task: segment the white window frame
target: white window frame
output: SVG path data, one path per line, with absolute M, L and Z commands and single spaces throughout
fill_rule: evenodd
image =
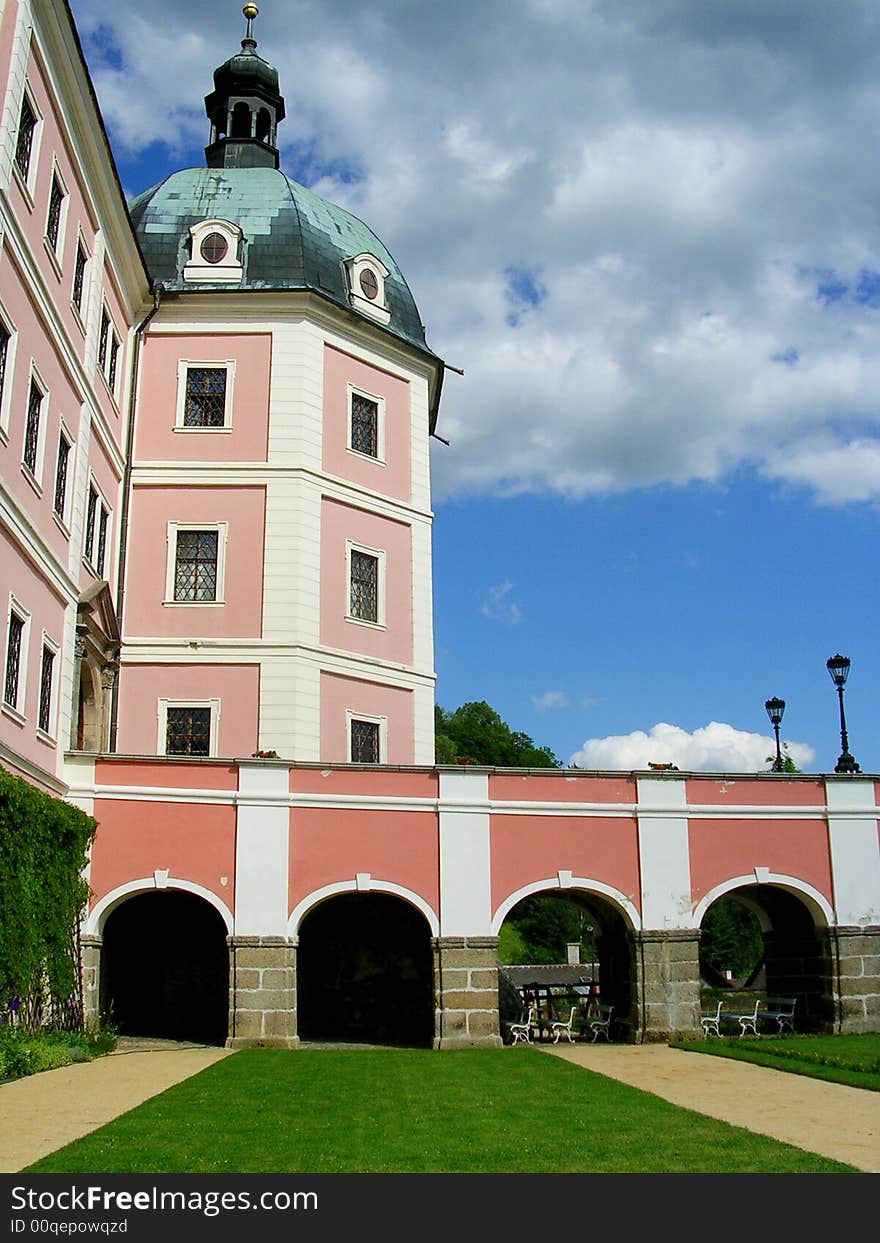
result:
M 38 737 L 44 741 L 54 746 L 57 741 L 58 689 L 60 665 L 59 657 L 60 651 L 60 645 L 43 630 L 40 648 L 39 683 L 38 691 L 36 732 Z M 49 730 L 43 730 L 39 722 L 42 696 L 42 664 L 44 648 L 50 650 L 54 657 L 49 709 Z
M 55 468 L 52 490 L 52 507 L 53 517 L 68 536 L 70 532 L 70 523 L 75 476 L 75 453 L 76 443 L 74 437 L 63 418 L 59 421 L 58 438 L 59 448 L 62 437 L 68 445 L 68 451 L 65 490 L 62 511 L 59 513 L 55 506 L 57 486 L 58 457 L 56 451 Z
M 241 248 L 242 230 L 232 222 L 216 218 L 210 218 L 197 223 L 190 227 L 191 254 L 183 270 L 184 281 L 207 283 L 236 283 L 242 281 L 243 267 L 239 254 Z M 201 257 L 201 245 L 210 234 L 217 232 L 227 241 L 227 253 L 218 263 L 209 263 Z
M 167 751 L 167 721 L 169 708 L 209 708 L 211 712 L 211 719 L 208 757 L 216 757 L 218 753 L 220 706 L 221 702 L 219 698 L 205 699 L 201 700 L 192 698 L 180 699 L 159 698 L 157 702 L 158 731 L 157 738 L 157 754 L 175 756 L 183 760 L 205 758 L 197 756 L 187 756 L 181 753 L 171 753 Z
M 40 149 L 44 125 L 44 120 L 28 81 L 25 80 L 22 98 L 18 106 L 16 126 L 12 149 L 12 160 L 13 174 L 22 190 L 31 209 L 35 206 L 35 190 L 38 172 Z M 28 170 L 26 177 L 22 174 L 15 157 L 20 127 L 20 119 L 23 102 L 26 96 L 36 120 L 32 138 Z
M 28 718 L 23 710 L 26 705 L 29 643 L 31 624 L 31 613 L 23 606 L 14 593 L 9 593 L 3 635 L 3 680 L 1 685 L 3 693 L 0 697 L 0 710 L 19 724 L 24 724 Z M 8 659 L 9 621 L 13 612 L 22 623 L 21 642 L 19 657 L 18 682 L 16 688 L 16 702 L 13 706 L 5 700 L 6 679 Z
M 21 470 L 26 479 L 41 497 L 43 492 L 42 483 L 50 397 L 50 391 L 32 359 L 29 373 L 21 453 Z M 31 391 L 34 383 L 42 395 L 34 470 L 25 461 L 28 421 Z
M 236 370 L 236 359 L 215 359 L 202 361 L 190 359 L 180 359 L 178 363 L 178 388 L 174 431 L 188 434 L 223 433 L 232 431 L 233 407 L 233 393 Z M 202 369 L 227 370 L 224 410 L 224 424 L 219 427 L 184 426 L 188 372 L 192 370 Z
M 375 462 L 381 465 L 385 465 L 385 428 L 386 424 L 385 411 L 385 398 L 353 384 L 349 382 L 347 386 L 347 423 L 346 434 L 347 450 L 360 459 Z M 364 398 L 376 404 L 377 408 L 377 455 L 372 455 L 355 448 L 352 441 L 353 403 L 355 395 Z
M 167 549 L 165 594 L 164 605 L 179 608 L 213 608 L 225 606 L 225 584 L 226 556 L 228 537 L 228 521 L 203 521 L 181 522 L 170 520 L 167 524 Z M 177 534 L 182 531 L 216 531 L 218 536 L 217 547 L 216 591 L 215 600 L 206 601 L 175 599 L 176 566 L 177 562 Z
M 71 282 L 71 292 L 70 305 L 76 319 L 85 334 L 86 328 L 86 314 L 88 303 L 88 288 L 92 255 L 81 229 L 77 231 L 76 246 L 74 250 L 74 267 Z M 77 256 L 81 249 L 85 259 L 83 274 L 83 282 L 80 308 L 77 306 L 73 296 Z
M 377 629 L 386 629 L 385 589 L 386 583 L 386 551 L 373 548 L 347 539 L 346 544 L 346 574 L 345 578 L 346 598 L 346 620 L 355 624 Z M 351 611 L 352 552 L 358 552 L 377 559 L 377 617 L 375 621 L 355 616 Z
M 352 722 L 357 721 L 379 726 L 379 756 L 376 762 L 379 765 L 387 763 L 388 749 L 388 716 L 380 716 L 347 709 L 346 716 L 347 762 L 361 764 L 368 762 L 352 759 Z
M 18 329 L 0 302 L 0 319 L 9 337 L 7 344 L 5 364 L 3 375 L 3 386 L 0 392 L 0 441 L 7 445 L 9 438 L 9 428 L 11 416 L 11 406 L 15 357 L 18 340 Z
M 122 358 L 123 346 L 122 339 L 116 329 L 115 321 L 105 298 L 101 301 L 101 314 L 99 318 L 98 336 L 98 347 L 96 351 L 96 368 L 102 378 L 115 405 L 118 401 L 118 393 L 122 371 Z M 106 315 L 108 325 L 107 350 L 102 364 L 100 357 L 100 336 L 102 319 Z M 112 346 L 113 341 L 116 345 L 116 368 L 112 386 L 110 376 L 113 353 Z
M 83 546 L 82 559 L 91 572 L 98 578 L 107 579 L 107 573 L 109 553 L 112 546 L 112 520 L 113 512 L 95 476 L 90 473 L 85 496 L 85 510 L 83 520 Z M 92 528 L 91 553 L 86 553 L 86 545 L 88 530 L 88 497 L 90 489 L 94 489 L 97 498 Z M 101 513 L 106 511 L 107 517 L 104 552 L 104 566 L 99 569 L 97 556 L 99 546 Z
M 363 252 L 345 262 L 349 278 L 349 299 L 354 308 L 387 325 L 392 317 L 387 307 L 385 282 L 390 273 L 389 269 L 374 255 L 367 252 Z M 378 285 L 378 291 L 375 299 L 368 299 L 361 293 L 360 278 L 365 269 L 372 269 Z
M 48 254 L 59 277 L 63 274 L 61 266 L 66 229 L 69 200 L 69 193 L 66 182 L 60 171 L 57 158 L 53 157 L 50 183 L 49 200 L 47 204 L 46 223 L 44 230 L 44 243 Z M 48 235 L 49 208 L 51 203 L 51 188 L 56 180 L 62 192 L 62 197 L 59 212 L 58 230 L 56 242 L 54 247 Z

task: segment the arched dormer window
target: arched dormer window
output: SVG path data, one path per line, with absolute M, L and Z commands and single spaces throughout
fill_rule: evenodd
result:
M 228 221 L 217 219 L 208 219 L 191 226 L 191 255 L 184 267 L 183 274 L 185 280 L 204 283 L 225 283 L 240 282 L 243 273 L 241 254 L 242 233 L 238 226 Z
M 385 282 L 390 273 L 383 263 L 374 255 L 364 252 L 345 262 L 348 274 L 350 302 L 354 308 L 386 324 L 390 322 L 390 313 L 387 306 Z

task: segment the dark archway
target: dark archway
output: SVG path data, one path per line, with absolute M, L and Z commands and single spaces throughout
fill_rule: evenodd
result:
M 122 1035 L 141 1035 L 222 1045 L 228 1034 L 229 991 L 229 961 L 225 923 L 216 909 L 203 899 L 186 892 L 167 890 L 137 895 L 125 901 L 108 915 L 104 925 L 101 976 L 102 1009 Z
M 389 894 L 344 894 L 321 903 L 305 917 L 300 927 L 297 960 L 298 1033 L 302 1039 L 418 1046 L 431 1045 L 434 1034 L 433 959 L 430 930 L 424 916 L 405 901 Z

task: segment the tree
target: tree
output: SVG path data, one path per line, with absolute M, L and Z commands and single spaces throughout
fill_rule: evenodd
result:
M 559 768 L 561 763 L 549 748 L 537 746 L 526 733 L 513 731 L 485 701 L 466 703 L 451 713 L 438 706 L 435 710 L 435 760 L 440 764 L 465 763 L 501 767 Z

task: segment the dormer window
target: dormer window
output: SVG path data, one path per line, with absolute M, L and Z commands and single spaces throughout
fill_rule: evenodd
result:
M 385 284 L 389 271 L 377 257 L 368 253 L 363 253 L 346 262 L 349 278 L 350 300 L 354 308 L 386 324 L 390 322 L 390 313 L 387 307 Z
M 191 256 L 183 268 L 183 276 L 186 281 L 209 283 L 226 283 L 241 282 L 243 271 L 240 255 L 241 230 L 231 222 L 217 219 L 209 219 L 192 226 L 190 230 L 191 240 Z

